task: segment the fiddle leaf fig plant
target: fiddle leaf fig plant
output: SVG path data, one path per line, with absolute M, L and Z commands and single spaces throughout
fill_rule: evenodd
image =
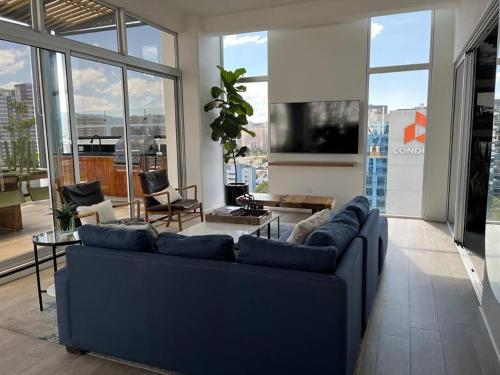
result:
M 223 146 L 224 152 L 223 157 L 226 164 L 233 160 L 235 175 L 235 182 L 238 183 L 237 166 L 237 158 L 246 156 L 249 151 L 248 147 L 239 145 L 237 140 L 241 138 L 243 131 L 255 138 L 255 133 L 247 128 L 248 122 L 247 117 L 253 116 L 253 107 L 240 94 L 246 91 L 246 87 L 241 84 L 241 78 L 246 72 L 245 68 L 240 68 L 233 71 L 226 70 L 220 66 L 216 66 L 219 70 L 222 83 L 220 87 L 216 86 L 211 88 L 211 92 L 212 100 L 204 105 L 205 112 L 218 111 L 219 116 L 213 120 L 210 126 L 212 130 L 211 137 L 213 141 L 218 142 Z

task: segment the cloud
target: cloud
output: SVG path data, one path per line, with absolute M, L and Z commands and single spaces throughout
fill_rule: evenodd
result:
M 120 80 L 111 85 L 107 87 L 102 89 L 100 88 L 96 88 L 96 92 L 103 94 L 110 95 L 116 97 L 120 97 L 124 94 L 123 93 L 122 81 Z
M 74 99 L 75 103 L 76 111 L 80 113 L 102 113 L 105 111 L 118 111 L 124 109 L 120 103 L 114 103 L 108 100 L 98 96 L 74 95 Z
M 224 36 L 224 47 L 228 48 L 231 47 L 247 44 L 263 44 L 267 42 L 267 36 L 258 35 L 252 34 L 245 34 L 241 35 L 232 35 Z
M 162 81 L 159 79 L 150 80 L 138 77 L 128 78 L 128 90 L 129 96 L 140 100 L 144 103 L 154 101 L 158 101 L 162 95 L 162 89 L 161 85 Z M 123 94 L 122 82 L 118 81 L 110 86 L 103 89 L 96 89 L 97 93 L 109 95 L 115 97 L 121 97 Z
M 13 90 L 15 89 L 15 85 L 19 84 L 22 82 L 11 81 L 6 83 L 0 84 L 0 87 L 7 90 Z
M 101 69 L 91 68 L 86 68 L 82 69 L 73 69 L 73 75 L 72 73 L 73 83 L 75 89 L 79 89 L 85 86 L 95 87 L 96 86 L 108 82 L 105 74 Z
M 384 29 L 384 25 L 374 22 L 371 25 L 371 38 L 372 40 L 376 38 L 383 30 Z
M 149 80 L 137 77 L 128 79 L 128 88 L 130 96 L 140 97 L 151 96 L 159 97 L 162 93 L 161 82 L 159 79 Z
M 143 46 L 142 50 L 143 54 L 143 57 L 149 60 L 157 61 L 156 60 L 158 59 L 158 48 L 155 46 Z
M 246 84 L 247 90 L 243 95 L 245 99 L 251 104 L 254 110 L 253 116 L 249 117 L 249 121 L 255 123 L 262 123 L 268 121 L 268 98 L 267 83 L 250 83 Z
M 29 52 L 29 50 L 7 49 L 0 49 L 0 61 L 2 62 L 0 65 L 0 76 L 2 75 L 13 74 L 25 67 L 27 60 L 25 57 Z

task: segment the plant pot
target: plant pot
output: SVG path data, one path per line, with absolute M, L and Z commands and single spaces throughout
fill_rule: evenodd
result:
M 245 194 L 249 192 L 249 188 L 248 184 L 244 183 L 231 183 L 225 185 L 225 201 L 226 205 L 236 206 L 237 205 L 236 198 Z
M 60 220 L 62 219 L 57 219 L 57 229 L 62 233 L 73 233 L 75 230 L 75 219 L 76 218 L 72 217 L 70 219 Z

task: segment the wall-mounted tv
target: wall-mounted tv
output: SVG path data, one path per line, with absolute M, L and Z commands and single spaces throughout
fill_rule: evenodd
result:
M 343 100 L 341 101 L 304 102 L 296 103 L 276 103 L 270 105 L 270 148 L 272 153 L 312 153 L 335 154 L 358 154 L 359 127 L 360 117 L 359 112 L 360 102 L 356 100 Z

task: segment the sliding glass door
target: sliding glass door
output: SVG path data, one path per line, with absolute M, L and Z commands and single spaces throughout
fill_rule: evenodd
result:
M 125 129 L 123 78 L 122 67 L 103 63 L 77 57 L 71 57 L 73 96 L 76 122 L 75 130 L 78 141 L 78 154 L 80 182 L 99 180 L 103 193 L 107 199 L 116 200 L 128 200 L 128 188 Z M 126 207 L 123 214 L 127 214 Z
M 127 70 L 127 76 L 128 98 L 130 126 L 129 137 L 129 143 L 131 147 L 132 168 L 134 184 L 133 183 L 135 197 L 142 197 L 142 190 L 138 174 L 144 171 L 166 170 L 171 184 L 175 187 L 179 185 L 178 178 L 177 155 L 176 118 L 175 93 L 175 80 L 131 70 Z
M 25 253 L 31 248 L 31 233 L 44 231 L 51 228 L 51 220 L 40 220 L 41 216 L 46 214 L 50 206 L 49 200 L 48 177 L 44 131 L 41 119 L 36 114 L 41 110 L 35 100 L 37 76 L 37 60 L 36 49 L 26 45 L 0 40 L 0 262 L 7 262 Z
M 455 71 L 454 96 L 451 142 L 450 169 L 447 221 L 453 230 L 455 220 L 455 215 L 458 181 L 458 169 L 459 159 L 458 155 L 460 142 L 460 135 L 462 120 L 463 99 L 464 81 L 464 62 L 462 61 Z

